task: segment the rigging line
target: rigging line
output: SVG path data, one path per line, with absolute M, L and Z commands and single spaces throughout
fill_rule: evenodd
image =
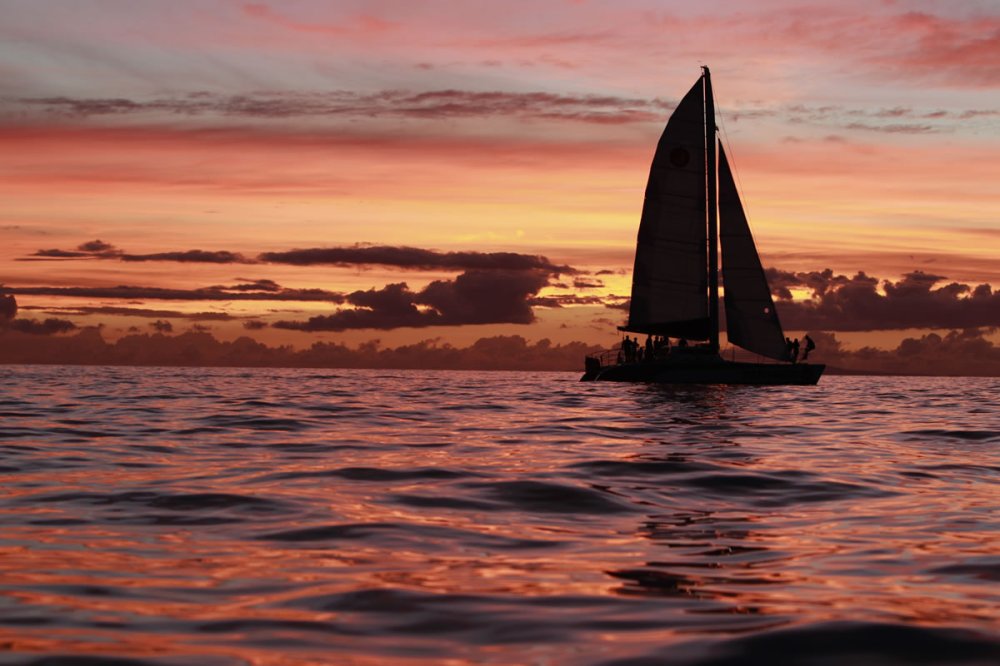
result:
M 737 168 L 734 154 L 729 141 L 724 118 L 721 107 L 716 102 L 716 112 L 720 119 L 721 131 L 730 167 L 730 170 L 734 177 L 744 214 L 752 235 L 753 233 L 753 226 L 748 209 L 748 202 L 739 172 Z

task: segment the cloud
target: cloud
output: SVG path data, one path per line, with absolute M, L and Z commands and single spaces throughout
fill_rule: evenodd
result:
M 13 319 L 16 315 L 18 307 L 15 297 L 12 295 L 8 295 L 0 293 L 0 323 L 3 323 Z
M 245 3 L 242 9 L 247 16 L 268 22 L 285 29 L 298 32 L 317 33 L 341 37 L 350 36 L 369 36 L 393 30 L 398 24 L 375 16 L 364 14 L 349 17 L 340 23 L 319 23 L 293 20 L 284 14 L 277 12 L 267 5 L 262 3 Z
M 894 134 L 921 134 L 939 131 L 935 126 L 927 124 L 903 123 L 893 123 L 878 125 L 867 123 L 862 123 L 854 122 L 846 125 L 845 128 L 851 130 L 873 131 Z
M 627 297 L 616 297 L 620 300 L 615 300 L 614 297 L 604 302 L 604 306 L 609 309 L 622 310 L 628 312 L 630 309 L 631 300 Z
M 36 257 L 53 258 L 96 258 L 100 259 L 117 258 L 121 255 L 121 251 L 116 248 L 112 245 L 98 239 L 86 242 L 81 244 L 74 250 L 48 249 L 35 251 L 32 256 Z
M 468 347 L 457 347 L 435 340 L 427 340 L 394 348 L 382 348 L 378 341 L 370 341 L 351 348 L 339 343 L 318 342 L 299 352 L 287 346 L 270 347 L 245 336 L 230 342 L 220 341 L 206 331 L 189 331 L 170 336 L 134 333 L 112 343 L 106 342 L 96 328 L 84 328 L 71 337 L 42 338 L 17 331 L 0 330 L 0 363 L 56 363 L 60 364 L 261 367 L 482 369 L 509 370 L 576 370 L 582 367 L 584 355 L 598 350 L 596 346 L 578 342 L 554 344 L 545 338 L 531 344 L 521 336 L 482 337 Z
M 830 270 L 794 272 L 768 267 L 765 271 L 782 325 L 787 330 L 866 331 L 911 329 L 962 329 L 1000 326 L 1000 291 L 993 291 L 989 284 L 969 285 L 953 281 L 936 288 L 947 277 L 918 271 L 906 273 L 899 281 L 883 280 L 861 272 L 850 277 Z M 614 297 L 605 297 L 604 307 L 628 311 L 630 303 L 627 299 L 615 303 Z M 810 295 L 804 300 L 793 300 L 793 290 L 804 290 Z
M 171 333 L 173 330 L 173 326 L 170 321 L 162 320 L 157 320 L 149 324 L 156 332 L 161 333 Z
M 265 328 L 268 326 L 265 322 L 258 320 L 248 320 L 243 322 L 243 327 L 247 330 L 260 330 Z
M 531 343 L 520 336 L 483 337 L 468 347 L 456 347 L 433 339 L 394 348 L 383 348 L 376 340 L 351 348 L 339 343 L 318 342 L 299 352 L 287 346 L 270 347 L 245 336 L 230 342 L 219 341 L 209 332 L 188 331 L 175 336 L 130 334 L 113 343 L 106 342 L 97 328 L 84 328 L 68 337 L 41 336 L 9 328 L 0 330 L 0 363 L 41 363 L 119 365 L 294 367 L 334 368 L 412 368 L 582 371 L 583 357 L 598 350 L 597 346 L 578 342 L 555 344 L 546 339 Z M 898 374 L 1000 376 L 1000 347 L 987 339 L 982 329 L 967 329 L 904 339 L 895 349 L 865 348 L 847 351 L 832 332 L 810 332 L 818 347 L 810 359 L 828 364 L 828 375 L 839 371 Z
M 184 119 L 207 117 L 223 122 L 234 117 L 266 121 L 317 118 L 335 122 L 366 123 L 382 119 L 434 122 L 460 119 L 542 121 L 613 125 L 627 125 L 637 123 L 661 123 L 675 106 L 675 102 L 657 98 L 637 98 L 608 95 L 575 95 L 535 92 L 482 91 L 449 89 L 424 91 L 385 90 L 370 94 L 349 91 L 315 92 L 259 92 L 230 96 L 199 92 L 173 98 L 162 98 L 143 101 L 57 97 L 7 99 L 7 108 L 21 107 L 21 113 L 58 119 L 84 120 L 96 117 L 132 115 L 160 123 L 173 117 Z M 733 122 L 761 118 L 778 118 L 789 124 L 806 124 L 866 132 L 922 134 L 952 131 L 960 122 L 997 115 L 997 111 L 988 109 L 924 109 L 904 107 L 870 108 L 826 104 L 814 105 L 800 103 L 764 105 L 760 102 L 745 102 L 728 109 L 725 117 Z M 286 141 L 295 140 L 286 134 Z
M 126 253 L 112 245 L 99 240 L 95 240 L 80 244 L 76 250 L 47 249 L 39 250 L 30 256 L 34 257 L 68 259 L 86 258 L 95 259 L 112 259 L 131 262 L 158 261 L 171 261 L 185 263 L 254 263 L 240 254 L 227 251 L 206 251 L 198 249 L 185 251 L 144 254 L 132 254 Z
M 185 119 L 202 116 L 247 118 L 269 120 L 316 117 L 337 120 L 371 120 L 381 118 L 400 118 L 418 121 L 503 118 L 507 119 L 559 121 L 612 125 L 663 121 L 677 103 L 659 98 L 638 98 L 609 95 L 573 95 L 542 92 L 481 91 L 447 89 L 424 91 L 385 90 L 370 94 L 347 91 L 319 92 L 260 92 L 231 96 L 200 92 L 174 98 L 163 98 L 144 101 L 58 97 L 26 98 L 6 101 L 9 106 L 21 106 L 26 113 L 83 119 L 94 117 L 131 115 L 155 117 L 179 116 Z M 873 109 L 838 105 L 795 104 L 763 106 L 756 102 L 727 109 L 727 118 L 735 122 L 746 119 L 779 117 L 790 123 L 829 125 L 849 129 L 898 133 L 920 133 L 937 132 L 957 121 L 996 115 L 989 109 L 928 110 L 898 107 Z M 900 120 L 924 121 L 906 123 Z
M 401 327 L 424 327 L 439 324 L 440 314 L 434 311 L 420 311 L 414 303 L 416 296 L 404 282 L 389 285 L 378 290 L 373 289 L 366 292 L 354 292 L 347 297 L 350 303 L 364 307 L 341 310 L 331 315 L 314 316 L 305 321 L 279 321 L 274 323 L 273 327 L 303 331 L 341 331 L 349 329 L 371 328 L 376 329 L 391 329 Z
M 935 288 L 945 277 L 917 271 L 907 273 L 898 281 L 880 281 L 861 272 L 852 277 L 836 275 L 831 270 L 797 273 L 780 272 L 773 269 L 767 272 L 772 280 L 772 290 L 780 298 L 776 305 L 783 327 L 792 330 L 865 331 L 915 328 L 932 329 L 970 328 L 1000 326 L 1000 291 L 994 292 L 988 284 L 973 286 L 954 282 Z M 811 290 L 811 298 L 804 301 L 787 300 L 794 285 Z
M 212 263 L 219 264 L 242 263 L 254 263 L 241 254 L 228 251 L 207 251 L 196 249 L 186 251 L 145 254 L 120 254 L 120 260 L 130 262 L 161 261 L 169 261 L 185 263 Z
M 528 302 L 533 306 L 552 308 L 560 308 L 567 305 L 606 305 L 605 298 L 598 296 L 583 296 L 571 294 L 557 294 L 555 295 L 531 298 Z
M 982 85 L 996 85 L 1000 80 L 1000 15 L 981 15 L 964 19 L 953 19 L 922 12 L 911 11 L 894 16 L 889 23 L 904 47 L 894 52 L 886 50 L 871 59 L 876 62 L 893 66 L 898 71 L 922 75 L 945 83 L 953 76 Z
M 115 252 L 116 248 L 110 244 L 97 239 L 97 240 L 86 242 L 78 246 L 78 250 L 95 253 L 110 252 Z
M 25 309 L 43 309 L 50 312 L 66 315 L 100 315 L 127 316 L 151 318 L 179 318 L 204 321 L 212 320 L 222 321 L 234 319 L 233 315 L 223 312 L 184 312 L 173 310 L 168 310 L 119 306 L 85 306 L 54 308 L 33 306 Z
M 274 263 L 300 266 L 321 265 L 350 266 L 382 265 L 414 270 L 542 270 L 555 274 L 577 274 L 571 266 L 554 264 L 545 256 L 506 252 L 453 251 L 446 252 L 403 246 L 379 246 L 358 244 L 347 247 L 293 249 L 288 251 L 260 253 L 255 261 L 239 253 L 221 250 L 215 251 L 192 250 L 139 254 L 126 253 L 98 240 L 85 243 L 72 251 L 57 249 L 37 250 L 31 257 L 117 259 L 128 262 L 167 261 L 187 263 Z M 213 287 L 219 289 L 251 291 L 276 291 L 279 287 L 271 280 L 256 280 L 230 287 Z
M 305 289 L 283 288 L 278 291 L 230 291 L 224 287 L 211 287 L 196 289 L 175 289 L 128 285 L 121 285 L 112 287 L 54 287 L 50 286 L 28 287 L 10 287 L 6 289 L 9 293 L 23 295 L 135 300 L 214 301 L 291 301 L 344 303 L 344 294 L 320 289 Z
M 115 98 L 31 97 L 6 100 L 9 108 L 21 107 L 22 112 L 60 117 L 82 118 L 108 116 L 179 116 L 186 119 L 201 116 L 285 119 L 300 117 L 320 117 L 345 119 L 402 118 L 418 120 L 434 120 L 499 117 L 544 120 L 556 120 L 603 124 L 622 124 L 660 120 L 675 104 L 656 98 L 637 98 L 608 95 L 576 95 L 545 92 L 475 91 L 451 89 L 421 91 L 387 90 L 370 93 L 343 90 L 322 92 L 266 91 L 235 95 L 198 92 L 180 96 L 138 100 Z
M 39 321 L 32 319 L 13 319 L 4 325 L 10 330 L 16 331 L 32 335 L 52 335 L 60 333 L 65 333 L 76 329 L 77 327 L 73 322 L 68 320 L 55 318 L 48 318 L 43 321 Z
M 58 249 L 41 249 L 32 254 L 33 257 L 54 258 L 74 258 L 89 257 L 93 256 L 91 252 L 70 251 Z
M 254 291 L 279 292 L 283 289 L 279 284 L 272 280 L 268 279 L 262 279 L 252 280 L 245 278 L 235 278 L 241 281 L 239 284 L 228 286 L 217 286 L 209 288 L 224 290 L 237 291 Z
M 867 347 L 855 350 L 846 350 L 834 334 L 826 332 L 815 332 L 809 333 L 818 347 L 809 359 L 828 364 L 833 372 L 840 370 L 867 373 L 935 375 L 1000 376 L 1000 347 L 985 337 L 991 329 L 972 329 L 950 330 L 943 335 L 928 333 L 921 336 L 904 338 L 894 349 L 882 349 Z
M 340 310 L 330 315 L 317 316 L 304 321 L 277 321 L 273 327 L 304 331 L 341 331 L 351 329 L 392 329 L 402 327 L 448 326 L 502 323 L 529 324 L 535 320 L 530 301 L 549 281 L 546 271 L 475 270 L 462 273 L 453 280 L 440 280 L 432 282 L 419 292 L 412 292 L 405 283 L 391 284 L 377 290 L 357 291 L 347 295 L 346 299 L 354 308 Z
M 268 252 L 260 254 L 258 259 L 263 262 L 299 265 L 315 265 L 320 264 L 344 266 L 353 265 L 382 265 L 417 270 L 497 270 L 518 271 L 539 269 L 553 274 L 572 274 L 577 272 L 571 266 L 557 265 L 544 256 L 505 252 L 494 252 L 488 253 L 471 251 L 443 252 L 404 246 L 373 246 L 355 245 L 349 247 L 296 249 L 283 252 Z

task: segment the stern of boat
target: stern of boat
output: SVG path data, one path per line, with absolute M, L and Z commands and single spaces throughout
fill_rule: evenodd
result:
M 585 356 L 585 372 L 580 381 L 596 381 L 602 372 L 602 371 L 611 366 L 617 365 L 619 362 L 620 349 L 609 349 Z

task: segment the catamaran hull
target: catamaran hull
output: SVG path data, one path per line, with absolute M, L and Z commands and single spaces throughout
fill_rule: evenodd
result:
M 581 381 L 639 382 L 669 384 L 734 384 L 757 385 L 816 385 L 825 368 L 824 364 L 769 364 L 726 361 L 707 363 L 639 363 L 614 365 L 588 371 L 581 377 Z

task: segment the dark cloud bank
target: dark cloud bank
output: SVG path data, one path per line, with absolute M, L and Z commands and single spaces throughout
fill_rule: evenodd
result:
M 304 321 L 277 321 L 274 327 L 304 331 L 341 331 L 349 329 L 389 329 L 403 327 L 453 326 L 457 325 L 502 323 L 529 324 L 535 320 L 530 300 L 548 283 L 547 273 L 537 271 L 468 271 L 451 280 L 436 280 L 418 292 L 411 291 L 406 283 L 395 283 L 376 290 L 356 291 L 347 295 L 346 302 L 357 307 L 341 310 L 329 315 L 316 316 Z
M 412 291 L 404 281 L 379 288 L 345 294 L 316 289 L 288 289 L 266 279 L 194 289 L 170 289 L 125 285 L 110 287 L 23 287 L 7 289 L 11 294 L 145 300 L 234 301 L 317 301 L 351 306 L 303 321 L 286 320 L 275 322 L 274 327 L 309 332 L 366 329 L 390 330 L 394 328 L 506 323 L 529 324 L 536 320 L 531 306 L 561 307 L 555 299 L 538 299 L 538 293 L 555 275 L 579 273 L 570 266 L 556 264 L 543 256 L 506 252 L 443 252 L 403 246 L 354 246 L 334 248 L 310 248 L 261 254 L 254 263 L 278 263 L 305 266 L 356 266 L 379 265 L 419 271 L 462 271 L 453 279 L 435 280 L 419 291 Z M 32 255 L 36 258 L 117 259 L 128 261 L 195 261 L 215 263 L 249 263 L 239 253 L 194 251 L 128 255 L 100 239 L 79 245 L 75 251 L 41 250 Z M 120 309 L 115 314 L 142 314 L 138 308 L 127 312 Z
M 585 277 L 571 266 L 554 263 L 544 256 L 505 252 L 441 252 L 414 247 L 357 245 L 331 248 L 308 248 L 262 253 L 251 260 L 236 252 L 192 250 L 131 255 L 100 239 L 80 244 L 75 250 L 39 250 L 30 258 L 75 259 L 83 258 L 131 261 L 163 261 L 216 263 L 274 263 L 301 266 L 384 266 L 415 271 L 463 271 L 453 280 L 438 280 L 416 293 L 402 282 L 375 289 L 346 294 L 316 289 L 287 289 L 267 279 L 188 290 L 123 285 L 112 287 L 27 287 L 6 289 L 11 294 L 159 300 L 231 300 L 328 302 L 356 306 L 307 320 L 278 322 L 278 327 L 306 331 L 338 331 L 360 328 L 382 329 L 487 323 L 532 323 L 531 307 L 558 307 L 576 304 L 604 305 L 613 309 L 628 309 L 621 298 L 560 294 L 537 296 L 543 286 L 580 290 L 603 287 L 601 280 Z M 771 268 L 767 272 L 784 326 L 790 330 L 866 331 L 918 328 L 953 329 L 1000 325 L 1000 294 L 984 283 L 976 286 L 947 281 L 944 276 L 914 271 L 895 282 L 871 277 L 862 271 L 851 277 L 830 271 L 792 272 Z M 791 301 L 791 289 L 809 290 L 810 299 Z M 572 284 L 549 280 L 561 275 L 573 275 Z
M 521 336 L 484 337 L 467 347 L 458 347 L 432 339 L 388 349 L 375 340 L 352 348 L 340 343 L 317 342 L 307 349 L 296 351 L 289 347 L 270 347 L 245 336 L 226 343 L 203 331 L 190 331 L 177 335 L 134 333 L 113 343 L 105 341 L 97 328 L 42 331 L 31 325 L 24 327 L 0 327 L 0 363 L 165 366 L 438 369 L 581 371 L 585 354 L 598 350 L 595 346 L 580 342 L 553 344 L 547 338 L 531 344 Z M 811 332 L 818 345 L 812 360 L 828 364 L 828 374 L 878 374 L 1000 376 L 1000 348 L 985 337 L 988 332 L 977 328 L 904 339 L 895 349 L 885 350 L 868 347 L 850 351 L 844 349 L 833 333 Z M 155 329 L 171 330 L 158 321 L 151 324 Z
M 485 370 L 567 370 L 581 368 L 584 354 L 597 350 L 594 346 L 576 342 L 559 345 L 544 339 L 530 345 L 522 336 L 501 336 L 481 338 L 470 346 L 461 348 L 431 340 L 393 348 L 382 348 L 376 340 L 351 348 L 339 343 L 316 343 L 307 349 L 295 351 L 288 347 L 270 347 L 245 336 L 231 342 L 218 341 L 211 333 L 190 331 L 174 336 L 157 333 L 128 335 L 113 343 L 106 342 L 96 328 L 81 329 L 73 335 L 41 337 L 9 329 L 0 331 L 0 363 L 169 366 L 246 367 L 360 368 L 480 369 Z
M 778 301 L 776 306 L 784 328 L 792 330 L 862 331 L 908 329 L 957 329 L 1000 326 L 1000 291 L 994 292 L 988 284 L 974 286 L 953 282 L 935 287 L 948 278 L 919 271 L 908 273 L 899 281 L 881 280 L 882 293 L 878 291 L 880 280 L 860 272 L 852 277 L 834 274 L 831 270 L 793 273 L 768 268 L 768 279 Z M 811 299 L 804 301 L 790 301 L 792 288 L 803 288 L 811 291 Z
M 529 324 L 535 321 L 533 306 L 562 307 L 558 299 L 538 299 L 537 293 L 549 283 L 549 275 L 544 269 L 530 270 L 472 270 L 461 273 L 453 279 L 435 280 L 419 291 L 412 291 L 406 283 L 393 283 L 381 288 L 344 294 L 316 289 L 286 289 L 269 280 L 226 286 L 215 286 L 198 289 L 166 289 L 136 286 L 100 287 L 41 287 L 7 288 L 11 294 L 124 299 L 190 301 L 315 301 L 348 306 L 326 315 L 315 316 L 305 320 L 283 320 L 272 324 L 278 328 L 310 332 L 368 329 L 388 330 L 403 327 L 456 326 L 474 324 Z M 182 317 L 186 319 L 219 320 L 234 318 L 224 313 L 193 313 L 137 307 L 105 306 L 48 308 L 49 313 L 91 315 L 98 314 L 153 317 Z

